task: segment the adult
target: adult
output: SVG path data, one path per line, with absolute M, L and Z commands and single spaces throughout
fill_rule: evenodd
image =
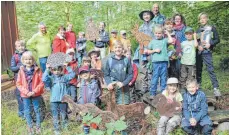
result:
M 154 24 L 159 24 L 163 25 L 166 18 L 166 17 L 159 12 L 159 6 L 156 2 L 155 5 L 154 3 L 151 10 L 154 15 L 154 18 L 150 21 Z
M 53 48 L 53 53 L 61 52 L 66 53 L 66 51 L 69 46 L 69 45 L 66 40 L 65 37 L 65 33 L 66 29 L 62 26 L 61 25 L 58 29 L 58 32 L 53 41 L 52 50 Z
M 41 67 L 43 73 L 45 71 L 46 67 L 47 58 L 51 53 L 51 47 L 52 41 L 51 37 L 49 33 L 47 33 L 46 26 L 45 24 L 41 22 L 38 26 L 39 30 L 39 32 L 33 35 L 31 39 L 29 39 L 26 45 L 26 48 L 31 51 L 32 51 L 35 56 L 39 58 L 40 67 Z
M 180 62 L 181 50 L 181 46 L 180 44 L 184 41 L 186 40 L 185 35 L 186 24 L 185 23 L 185 19 L 181 14 L 177 13 L 173 16 L 173 20 L 174 24 L 173 28 L 175 32 L 175 36 L 176 40 L 175 45 L 176 53 L 178 57 L 178 58 L 175 63 L 176 63 L 176 76 L 174 77 L 180 76 Z
M 131 43 L 129 39 L 127 39 L 126 31 L 125 30 L 121 30 L 120 33 L 120 40 L 123 45 L 125 51 L 126 50 L 131 50 Z
M 117 35 L 118 33 L 118 31 L 114 29 L 111 31 L 111 37 L 109 41 L 109 53 L 113 53 L 114 51 L 114 42 L 118 42 L 116 41 L 119 40 Z
M 105 26 L 106 26 L 105 22 L 100 22 L 99 25 L 99 38 L 95 40 L 95 50 L 100 51 L 100 56 L 102 60 L 105 56 L 106 54 L 106 44 L 108 43 L 109 39 L 109 35 L 105 30 Z
M 73 24 L 68 24 L 66 34 L 65 32 L 66 41 L 68 42 L 69 46 L 69 48 L 74 48 L 75 50 L 76 46 L 76 35 L 74 31 L 73 30 Z

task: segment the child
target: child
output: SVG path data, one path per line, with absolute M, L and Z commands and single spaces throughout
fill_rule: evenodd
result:
M 113 53 L 114 51 L 114 41 L 115 43 L 118 39 L 117 34 L 118 34 L 117 30 L 114 30 L 114 28 L 111 32 L 111 37 L 109 41 L 109 53 Z
M 133 71 L 133 77 L 129 84 L 128 84 L 130 89 L 130 93 L 131 97 L 130 95 L 131 99 L 131 103 L 135 103 L 137 99 L 136 98 L 135 84 L 138 74 L 138 69 L 136 64 L 131 61 L 131 55 L 132 54 L 131 50 L 125 50 L 124 53 L 125 55 L 131 62 Z
M 201 26 L 197 31 L 197 35 L 203 35 L 205 30 L 210 28 L 211 29 L 210 36 L 202 39 L 198 39 L 200 46 L 198 46 L 198 50 L 202 53 L 197 53 L 196 62 L 196 66 L 197 70 L 196 74 L 198 83 L 201 84 L 202 75 L 202 71 L 203 63 L 204 62 L 207 68 L 208 73 L 209 73 L 212 84 L 214 89 L 214 93 L 215 97 L 217 97 L 221 96 L 220 89 L 219 91 L 219 86 L 214 70 L 213 64 L 212 51 L 213 49 L 220 41 L 218 33 L 215 27 L 208 24 L 208 15 L 205 13 L 200 13 L 198 17 Z M 204 48 L 202 47 L 203 45 L 204 47 Z
M 75 73 L 74 73 L 69 65 L 67 68 L 68 74 L 64 74 L 63 71 L 64 70 L 62 65 L 56 67 L 52 67 L 51 70 L 52 71 L 50 74 L 50 65 L 48 64 L 46 64 L 46 68 L 47 67 L 45 72 L 43 75 L 42 79 L 44 83 L 47 83 L 52 82 L 49 87 L 50 88 L 46 88 L 46 90 L 50 90 L 51 94 L 50 99 L 51 105 L 51 109 L 53 117 L 54 131 L 56 135 L 58 135 L 60 134 L 59 121 L 59 114 L 61 115 L 62 123 L 62 128 L 66 129 L 67 127 L 67 103 L 65 103 L 61 101 L 63 97 L 63 96 L 68 94 L 68 90 L 67 87 L 69 83 L 69 81 L 73 79 L 75 77 Z M 65 65 L 67 65 L 66 63 Z
M 185 36 L 187 40 L 182 42 L 181 45 L 182 50 L 181 63 L 180 78 L 181 88 L 185 88 L 185 83 L 186 81 L 191 79 L 195 79 L 196 71 L 195 62 L 196 64 L 196 51 L 195 53 L 196 48 L 198 45 L 196 38 L 196 34 L 192 28 L 188 27 L 186 27 L 185 32 Z M 193 39 L 194 36 L 194 41 Z
M 76 52 L 76 56 L 78 60 L 78 67 L 82 66 L 81 65 L 83 56 L 86 56 L 86 41 L 88 40 L 86 40 L 84 32 L 79 32 L 78 35 L 79 36 L 77 40 L 76 41 L 76 50 L 77 48 Z
M 21 61 L 21 57 L 22 55 L 25 51 L 25 43 L 21 40 L 17 40 L 15 43 L 15 48 L 16 50 L 11 59 L 11 64 L 10 68 L 14 73 L 14 80 L 16 84 L 19 69 L 22 64 Z M 20 95 L 20 92 L 17 87 L 15 90 L 17 102 L 18 102 L 18 116 L 22 118 L 24 118 L 24 110 L 22 98 Z
M 82 66 L 89 66 L 87 67 L 91 68 L 91 58 L 87 56 L 84 56 L 82 60 Z
M 100 52 L 95 50 L 91 50 L 88 54 L 88 55 L 91 59 L 91 67 L 95 69 L 101 70 L 102 66 L 102 65 L 100 58 L 99 60 Z
M 173 22 L 171 18 L 169 18 L 165 20 L 165 22 L 164 26 L 167 31 L 168 31 L 171 36 L 173 40 L 173 42 L 172 43 L 168 45 L 168 51 L 169 61 L 168 76 L 170 77 L 174 77 L 178 78 L 179 77 L 179 73 L 177 72 L 180 72 L 176 70 L 176 66 L 177 58 L 180 54 L 181 52 L 179 48 L 180 48 L 180 44 L 177 39 L 176 41 L 175 31 L 173 29 Z M 167 37 L 167 35 L 164 36 Z
M 39 134 L 41 133 L 41 120 L 40 105 L 41 95 L 43 94 L 44 90 L 44 84 L 42 81 L 42 72 L 40 68 L 35 65 L 35 60 L 32 54 L 32 52 L 28 51 L 27 51 L 22 54 L 21 61 L 23 65 L 20 68 L 19 73 L 18 71 L 18 76 L 16 84 L 17 87 L 21 93 L 21 97 L 23 98 L 24 110 L 24 115 L 26 119 L 28 127 L 29 133 L 29 134 L 33 134 L 33 122 L 31 114 L 31 107 L 33 104 L 35 114 L 36 116 L 36 133 Z
M 75 102 L 77 101 L 77 78 L 73 78 L 69 83 L 68 89 L 69 89 L 68 91 L 70 95 Z M 70 50 L 69 48 L 66 52 L 66 54 L 70 55 L 70 56 L 72 59 L 72 61 L 68 63 L 68 67 L 69 65 L 75 73 L 75 75 L 77 75 L 78 69 L 77 61 L 74 59 L 75 53 L 74 49 L 72 47 Z M 68 72 L 65 68 L 64 73 L 67 74 L 68 74 Z
M 54 53 L 61 52 L 66 53 L 67 48 L 69 48 L 69 43 L 66 41 L 65 36 L 65 31 L 66 31 L 65 27 L 61 26 L 58 28 L 58 32 L 53 41 L 52 47 L 53 51 L 52 53 Z
M 177 107 L 176 110 L 180 110 L 182 109 L 182 105 L 181 103 L 183 99 L 182 96 L 179 91 L 178 86 L 178 79 L 176 78 L 169 78 L 167 81 L 167 88 L 162 93 L 167 99 L 167 100 L 169 103 L 176 102 L 180 103 L 180 107 Z M 161 116 L 160 120 L 159 121 L 157 131 L 157 135 L 167 135 L 174 130 L 174 128 L 180 124 L 181 120 L 181 116 L 177 115 L 175 115 L 170 118 L 166 116 Z
M 164 32 L 163 27 L 159 25 L 156 25 L 154 29 L 154 33 L 155 39 L 154 39 L 150 42 L 148 48 L 151 50 L 145 50 L 144 53 L 148 54 L 152 54 L 153 72 L 150 89 L 150 99 L 153 99 L 156 94 L 158 82 L 159 77 L 160 79 L 160 85 L 161 91 L 162 93 L 164 89 L 165 91 L 166 86 L 167 74 L 168 60 L 167 45 L 173 42 L 173 40 L 167 30 L 165 30 L 166 34 L 167 34 L 168 38 L 163 38 Z
M 187 92 L 183 94 L 183 112 L 182 127 L 188 134 L 193 135 L 198 134 L 197 131 L 197 127 L 199 127 L 201 128 L 204 135 L 211 135 L 212 129 L 212 122 L 209 117 L 208 114 L 208 107 L 206 97 L 204 93 L 205 92 L 200 91 L 197 84 L 196 80 L 192 79 L 193 80 L 188 80 L 186 83 L 187 88 Z
M 88 66 L 83 66 L 79 69 L 80 81 L 80 93 L 78 101 L 79 104 L 83 104 L 90 103 L 96 104 L 98 100 L 98 98 L 101 94 L 101 92 L 98 85 L 98 81 L 96 81 L 93 79 L 91 79 L 90 75 L 90 71 Z
M 129 104 L 130 102 L 130 93 L 128 84 L 129 84 L 133 77 L 133 71 L 130 60 L 124 56 L 123 55 L 123 44 L 122 46 L 121 42 L 116 42 L 114 45 L 114 54 L 110 55 L 112 56 L 108 58 L 106 63 L 106 67 L 104 70 L 104 77 L 109 91 L 110 90 L 114 90 L 113 82 L 117 82 L 116 83 L 119 88 L 115 91 L 116 95 L 116 103 L 119 104 Z

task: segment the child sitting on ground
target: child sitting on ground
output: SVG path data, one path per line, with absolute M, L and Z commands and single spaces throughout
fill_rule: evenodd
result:
M 11 64 L 10 68 L 14 73 L 14 80 L 16 84 L 19 69 L 20 69 L 21 64 L 22 65 L 21 61 L 21 57 L 22 55 L 25 51 L 25 43 L 21 40 L 17 40 L 15 43 L 15 52 L 12 57 L 11 60 Z M 16 95 L 16 97 L 18 104 L 18 116 L 22 118 L 24 118 L 24 110 L 22 98 L 20 95 L 20 92 L 18 88 L 16 87 L 15 91 Z
M 19 71 L 18 74 L 16 85 L 20 92 L 21 96 L 23 99 L 24 111 L 24 115 L 26 119 L 28 127 L 29 134 L 33 134 L 33 123 L 32 116 L 31 111 L 32 113 L 31 106 L 33 105 L 34 110 L 36 117 L 36 133 L 39 134 L 41 133 L 41 113 L 40 109 L 41 109 L 40 105 L 41 95 L 43 94 L 44 90 L 44 84 L 42 81 L 42 72 L 40 68 L 35 65 L 35 60 L 32 54 L 32 52 L 28 51 L 27 51 L 22 54 L 21 61 L 23 65 L 21 66 Z
M 196 80 L 194 79 L 186 81 L 187 91 L 183 96 L 183 112 L 182 127 L 187 133 L 191 135 L 196 135 L 197 133 L 198 135 L 197 130 L 199 126 L 202 130 L 202 133 L 205 135 L 211 135 L 212 131 L 212 122 L 209 117 L 208 114 L 208 106 L 205 94 L 203 93 L 205 92 L 200 91 Z
M 80 95 L 79 93 L 78 103 L 81 104 L 91 103 L 96 104 L 98 100 L 98 98 L 101 94 L 101 92 L 98 85 L 98 81 L 96 81 L 93 79 L 91 79 L 90 74 L 90 70 L 88 66 L 82 66 L 83 67 L 79 68 L 80 84 Z
M 178 84 L 178 79 L 176 78 L 169 78 L 167 81 L 167 86 L 165 90 L 161 93 L 168 99 L 166 100 L 170 103 L 177 101 L 176 102 L 180 103 L 180 107 L 177 107 L 176 110 L 181 110 L 182 105 L 181 103 L 183 99 L 182 96 L 179 91 Z M 176 114 L 171 117 L 163 116 L 162 115 L 158 123 L 157 134 L 158 135 L 167 135 L 174 130 L 174 128 L 180 124 L 181 120 L 181 116 L 180 116 L 177 114 Z
M 62 123 L 62 128 L 67 129 L 67 103 L 62 102 L 62 99 L 64 95 L 68 95 L 68 91 L 67 87 L 69 83 L 69 81 L 73 79 L 75 76 L 75 71 L 74 73 L 70 66 L 67 67 L 68 74 L 64 74 L 64 69 L 63 65 L 52 67 L 50 71 L 49 67 L 50 69 L 50 65 L 48 64 L 46 64 L 46 70 L 42 78 L 43 82 L 47 84 L 47 83 L 51 82 L 51 83 L 48 89 L 47 87 L 46 90 L 50 90 L 51 94 L 50 97 L 52 116 L 53 114 L 53 119 L 54 129 L 55 135 L 59 135 L 60 134 L 59 119 L 59 114 L 61 115 Z

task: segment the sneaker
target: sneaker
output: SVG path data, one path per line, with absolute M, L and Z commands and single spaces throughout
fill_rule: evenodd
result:
M 41 134 L 41 130 L 40 127 L 37 127 L 36 130 L 36 134 Z
M 221 95 L 221 93 L 218 88 L 214 88 L 214 96 L 216 97 L 220 97 Z

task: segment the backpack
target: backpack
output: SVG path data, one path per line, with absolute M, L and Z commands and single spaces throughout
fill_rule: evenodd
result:
M 15 60 L 16 64 L 16 66 L 19 62 L 19 56 L 16 52 L 13 56 Z

